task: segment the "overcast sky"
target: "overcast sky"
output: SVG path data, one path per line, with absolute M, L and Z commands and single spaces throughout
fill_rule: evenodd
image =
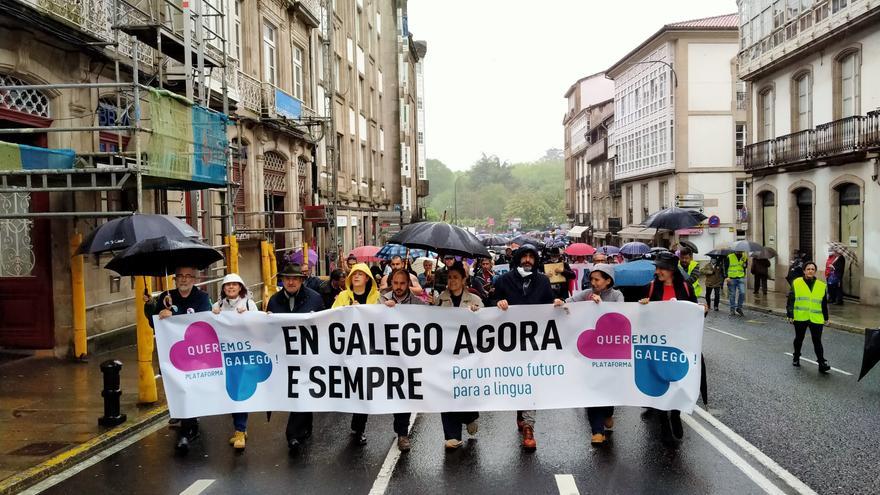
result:
M 606 69 L 667 23 L 737 12 L 735 0 L 409 0 L 409 27 L 415 38 L 427 40 L 428 50 L 424 65 L 427 157 L 439 159 L 454 169 L 466 169 L 484 152 L 512 162 L 536 160 L 549 148 L 562 148 L 564 143 L 562 121 L 567 106 L 563 94 L 579 78 Z

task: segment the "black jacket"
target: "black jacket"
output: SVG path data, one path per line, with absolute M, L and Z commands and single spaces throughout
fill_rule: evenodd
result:
M 673 283 L 677 300 L 698 303 L 693 286 L 688 282 L 677 271 Z M 663 283 L 656 278 L 644 288 L 644 297 L 652 301 L 663 301 Z
M 506 300 L 509 305 L 540 304 L 552 304 L 555 298 L 548 277 L 541 273 L 534 272 L 530 277 L 523 278 L 515 268 L 500 276 L 496 279 L 494 301 Z
M 294 304 L 292 310 L 290 306 L 290 297 L 284 288 L 270 298 L 266 308 L 266 312 L 277 313 L 306 313 L 320 311 L 324 309 L 323 301 L 320 295 L 316 292 L 308 287 L 302 286 L 298 292 L 293 297 Z
M 151 327 L 154 327 L 153 316 L 158 315 L 161 310 L 165 309 L 164 302 L 166 295 L 171 294 L 172 306 L 171 310 L 173 315 L 178 315 L 199 312 L 204 312 L 211 311 L 212 305 L 209 295 L 197 287 L 193 287 L 189 295 L 185 298 L 182 297 L 177 289 L 163 292 L 154 300 L 144 305 L 144 312 Z
M 334 288 L 330 280 L 326 280 L 321 284 L 320 288 L 319 293 L 322 298 L 324 308 L 330 308 L 333 304 L 337 295 L 345 288 L 341 286 Z M 342 283 L 344 284 L 344 280 Z

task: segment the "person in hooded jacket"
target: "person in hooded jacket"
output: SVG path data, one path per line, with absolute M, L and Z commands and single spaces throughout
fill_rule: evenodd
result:
M 699 304 L 694 288 L 686 279 L 679 267 L 679 258 L 670 252 L 662 252 L 657 254 L 654 260 L 655 270 L 655 279 L 646 286 L 643 299 L 639 300 L 639 304 L 648 304 L 652 302 L 677 300 L 682 301 L 687 301 Z M 664 442 L 671 442 L 673 438 L 680 440 L 683 436 L 683 428 L 680 416 L 680 409 L 670 411 L 660 411 L 661 432 Z M 708 311 L 708 306 L 703 304 L 704 314 Z
M 266 307 L 267 313 L 307 313 L 320 311 L 324 309 L 323 300 L 317 292 L 305 286 L 306 276 L 300 264 L 290 264 L 285 266 L 279 274 L 282 284 L 282 289 L 270 298 Z M 290 455 L 296 454 L 312 434 L 313 422 L 313 412 L 298 412 L 294 411 L 289 414 L 285 435 Z
M 332 308 L 363 304 L 376 304 L 381 303 L 381 295 L 378 289 L 378 285 L 367 263 L 356 263 L 351 269 L 346 280 L 346 288 L 338 294 Z M 369 415 L 361 413 L 353 413 L 350 426 L 357 445 L 365 445 L 367 441 L 365 430 Z
M 212 305 L 213 314 L 219 314 L 223 311 L 233 311 L 240 314 L 249 311 L 258 311 L 256 304 L 250 297 L 246 286 L 243 280 L 238 274 L 230 273 L 225 276 L 221 283 L 221 289 L 222 297 Z M 229 442 L 236 450 L 243 450 L 246 446 L 248 413 L 232 413 L 234 432 Z
M 511 270 L 497 278 L 495 285 L 496 306 L 505 312 L 511 305 L 546 304 L 552 304 L 555 298 L 548 277 L 537 271 L 539 256 L 538 250 L 532 244 L 525 244 L 515 251 L 511 262 Z M 534 437 L 534 429 L 536 414 L 535 410 L 517 411 L 517 425 L 522 434 L 522 448 L 527 451 L 536 451 L 536 441 Z
M 554 300 L 554 306 L 560 307 L 567 303 L 590 301 L 598 304 L 602 302 L 624 302 L 624 297 L 621 292 L 613 288 L 614 282 L 614 266 L 609 264 L 597 264 L 592 267 L 590 278 L 591 289 L 578 292 L 564 301 L 560 299 Z M 614 406 L 587 407 L 588 418 L 591 428 L 591 443 L 596 446 L 604 445 L 607 436 L 606 432 L 612 429 L 614 425 L 613 415 L 614 411 Z

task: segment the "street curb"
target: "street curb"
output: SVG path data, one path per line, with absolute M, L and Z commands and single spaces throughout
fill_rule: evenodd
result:
M 165 418 L 168 412 L 167 405 L 161 405 L 150 410 L 133 422 L 127 422 L 95 437 L 88 441 L 66 450 L 52 457 L 33 467 L 0 481 L 0 495 L 5 495 L 19 492 L 69 467 L 90 457 L 100 451 L 118 442 L 127 438 Z
M 769 314 L 783 318 L 787 318 L 787 314 L 783 311 L 773 309 L 760 306 L 756 306 L 748 303 L 744 303 L 742 308 L 762 313 Z M 826 325 L 826 327 L 833 328 L 855 334 L 864 335 L 865 329 L 861 327 L 836 322 L 834 321 Z M 729 307 L 729 303 L 725 302 L 721 304 Z

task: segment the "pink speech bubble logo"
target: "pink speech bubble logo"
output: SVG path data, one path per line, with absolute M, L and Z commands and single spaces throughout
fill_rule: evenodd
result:
M 215 331 L 208 322 L 195 322 L 186 329 L 183 339 L 172 346 L 169 354 L 170 360 L 174 367 L 182 371 L 190 371 L 215 368 L 219 368 L 223 366 L 222 354 L 220 349 L 219 340 Z
M 577 345 L 579 352 L 584 356 L 591 359 L 628 359 L 632 358 L 631 333 L 631 323 L 624 315 L 617 313 L 607 313 L 599 318 L 594 329 L 583 331 L 578 338 Z

